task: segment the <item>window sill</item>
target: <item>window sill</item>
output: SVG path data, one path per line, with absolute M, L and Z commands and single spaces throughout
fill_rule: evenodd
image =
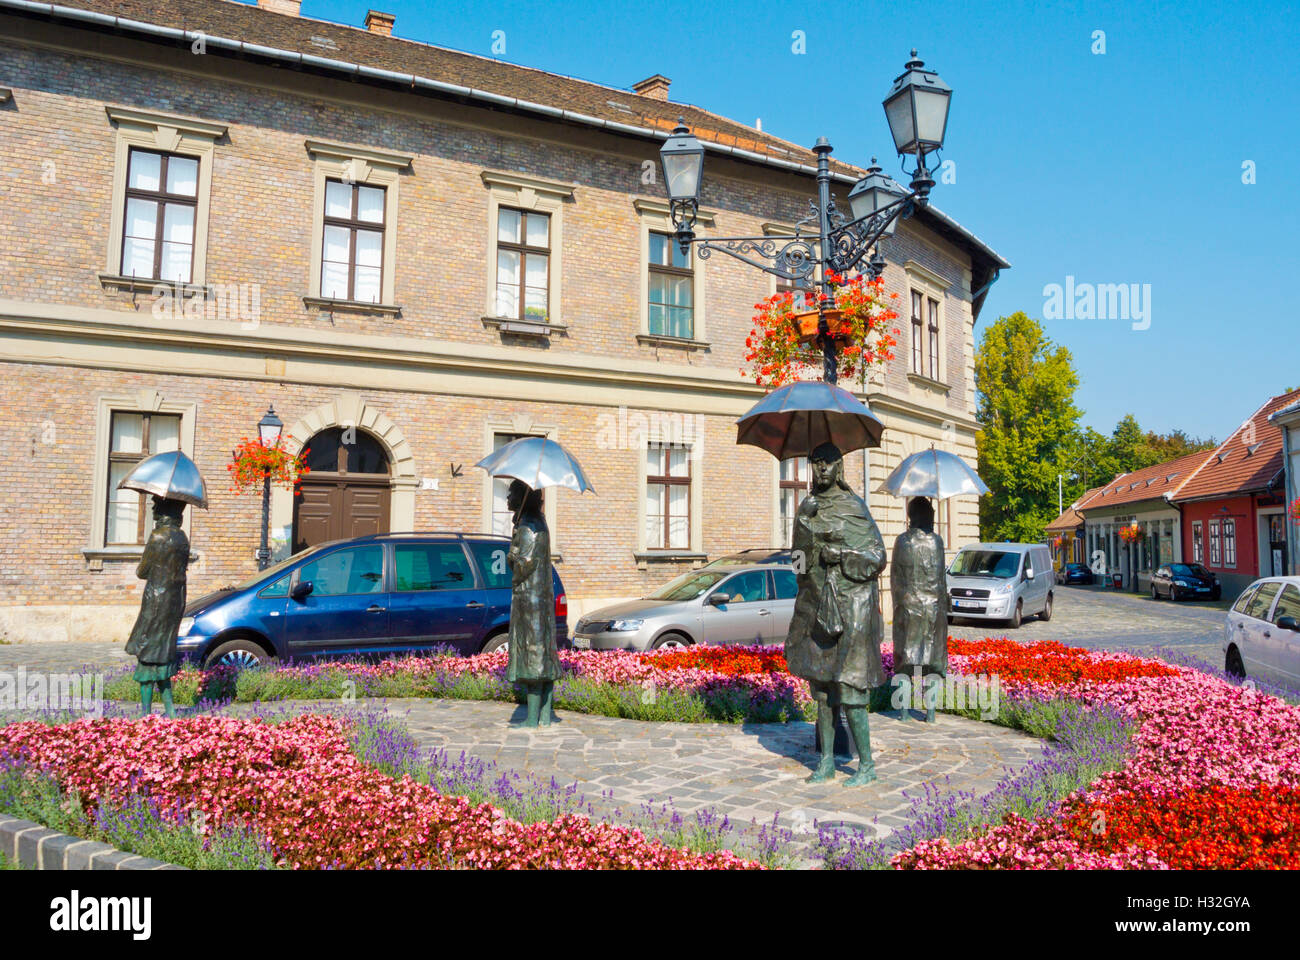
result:
M 549 321 L 526 320 L 504 317 L 483 316 L 482 321 L 485 328 L 491 329 L 496 328 L 501 334 L 510 334 L 520 336 L 533 336 L 541 338 L 548 338 L 554 333 L 562 333 L 567 331 L 567 327 L 562 324 L 553 323 Z
M 670 550 L 658 550 L 654 551 L 634 552 L 634 558 L 637 563 L 658 562 L 687 562 L 707 559 L 707 554 L 692 551 Z
M 698 350 L 706 350 L 711 348 L 711 343 L 694 339 L 643 333 L 637 335 L 637 342 L 646 345 L 675 347 Z
M 401 314 L 401 307 L 397 305 L 309 296 L 303 296 L 304 306 L 330 312 L 352 312 L 391 315 L 395 316 Z
M 909 382 L 932 390 L 937 390 L 946 393 L 951 389 L 949 385 L 941 381 L 933 379 L 923 374 L 911 372 L 907 374 Z
M 86 561 L 101 560 L 138 560 L 143 556 L 144 545 L 136 546 L 111 546 L 84 548 L 81 552 Z
M 97 274 L 102 287 L 123 290 L 152 293 L 159 288 L 167 289 L 172 295 L 191 296 L 206 298 L 209 289 L 206 284 L 192 282 L 188 283 L 139 277 L 123 276 L 101 272 Z

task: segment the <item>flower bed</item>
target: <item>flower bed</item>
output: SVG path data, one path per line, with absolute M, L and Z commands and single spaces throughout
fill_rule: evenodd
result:
M 141 720 L 84 720 L 62 725 L 27 722 L 0 727 L 0 758 L 24 763 L 57 780 L 61 788 L 90 810 L 146 794 L 158 809 L 171 810 L 213 832 L 243 825 L 257 832 L 281 865 L 296 868 L 472 867 L 493 869 L 544 868 L 738 869 L 757 866 L 726 851 L 702 854 L 675 849 L 629 828 L 600 823 L 572 814 L 524 825 L 493 806 L 444 795 L 406 776 L 397 780 L 363 763 L 350 749 L 347 720 L 310 713 L 279 724 L 211 715 L 169 721 L 155 715 Z
M 1015 650 L 976 652 L 974 662 L 993 656 L 1004 659 L 1003 683 L 1013 696 L 1035 699 L 1066 698 L 1084 705 L 1119 710 L 1137 725 L 1122 768 L 1104 775 L 1037 820 L 1008 814 L 1003 822 L 958 841 L 944 835 L 926 840 L 892 858 L 892 866 L 904 868 L 1205 868 L 1300 867 L 1300 709 L 1280 699 L 1183 667 L 1126 655 L 1034 644 Z

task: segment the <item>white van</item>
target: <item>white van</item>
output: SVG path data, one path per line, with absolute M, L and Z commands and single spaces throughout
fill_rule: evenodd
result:
M 1004 620 L 1013 628 L 1019 627 L 1023 619 L 1035 615 L 1045 621 L 1051 618 L 1053 605 L 1054 573 L 1049 550 L 1045 544 L 1001 543 L 981 543 L 963 547 L 948 568 L 947 583 L 950 599 L 950 616 L 986 620 Z

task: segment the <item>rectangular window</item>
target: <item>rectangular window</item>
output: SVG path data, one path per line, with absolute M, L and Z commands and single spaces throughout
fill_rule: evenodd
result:
M 327 178 L 325 186 L 325 200 L 321 273 L 321 298 L 373 303 L 381 303 L 382 293 L 385 216 L 385 188 Z
M 923 318 L 922 314 L 923 300 L 922 294 L 916 291 L 912 291 L 911 296 L 912 310 L 911 314 L 912 336 L 912 372 L 919 374 L 924 374 L 923 359 Z
M 929 377 L 933 380 L 939 380 L 939 302 L 933 299 L 928 299 L 927 303 L 928 309 L 928 338 L 929 352 L 928 363 Z
M 1209 528 L 1209 564 L 1212 566 L 1221 566 L 1221 530 L 1220 521 L 1216 519 L 1211 519 L 1208 524 Z
M 662 549 L 684 550 L 690 548 L 690 510 L 691 488 L 690 447 L 679 444 L 652 444 L 647 448 L 645 502 L 645 536 L 646 548 L 651 550 Z
M 198 158 L 133 148 L 129 150 L 120 271 L 123 276 L 182 283 L 191 283 L 193 268 L 198 187 Z
M 118 490 L 117 485 L 137 463 L 149 456 L 159 453 L 178 450 L 180 439 L 180 416 L 153 413 L 113 412 L 111 416 L 105 541 L 106 545 L 139 545 L 144 543 L 151 525 L 146 507 L 146 495 L 133 490 Z
M 496 316 L 543 321 L 548 319 L 550 246 L 550 214 L 501 207 L 498 211 L 497 236 Z
M 500 536 L 511 537 L 514 526 L 514 517 L 506 502 L 512 479 L 499 477 L 492 480 L 492 522 L 491 533 Z M 498 434 L 493 435 L 493 451 L 497 450 L 511 442 L 529 434 Z M 543 490 L 543 505 L 545 495 Z
M 1192 524 L 1192 544 L 1193 562 L 1204 563 L 1202 528 L 1202 524 L 1199 520 Z
M 781 547 L 791 547 L 794 520 L 798 507 L 808 492 L 810 476 L 810 470 L 807 457 L 798 457 L 780 461 L 779 500 L 782 535 Z
M 1226 518 L 1223 522 L 1223 550 L 1225 567 L 1235 567 L 1237 562 L 1235 532 L 1235 520 Z
M 692 339 L 694 335 L 693 305 L 694 277 L 690 252 L 683 253 L 671 234 L 652 231 L 649 234 L 648 331 L 654 335 Z

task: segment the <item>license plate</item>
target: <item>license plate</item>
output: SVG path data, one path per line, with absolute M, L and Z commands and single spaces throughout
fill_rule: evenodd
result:
M 577 649 L 590 649 L 591 641 L 589 637 L 575 636 L 573 640 L 573 646 Z
M 984 606 L 983 602 L 975 600 L 955 600 L 953 604 L 957 607 L 970 608 Z

